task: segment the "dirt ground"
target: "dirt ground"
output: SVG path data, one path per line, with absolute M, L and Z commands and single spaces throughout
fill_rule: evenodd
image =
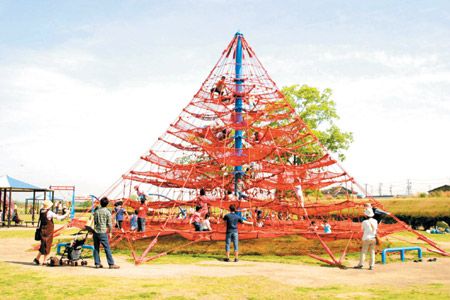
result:
M 436 262 L 427 262 L 426 255 L 423 263 L 408 262 L 389 263 L 385 265 L 377 264 L 374 271 L 349 269 L 345 270 L 334 268 L 302 264 L 290 264 L 241 261 L 237 263 L 208 260 L 193 264 L 149 264 L 137 266 L 129 262 L 125 256 L 115 256 L 116 263 L 122 267 L 118 270 L 96 269 L 92 267 L 93 262 L 89 261 L 90 267 L 53 267 L 36 266 L 31 263 L 37 253 L 29 251 L 34 241 L 21 238 L 6 238 L 0 240 L 0 261 L 18 265 L 22 268 L 37 270 L 41 272 L 60 274 L 62 268 L 64 268 L 64 274 L 82 276 L 96 275 L 118 277 L 145 278 L 171 278 L 191 276 L 225 277 L 230 276 L 263 276 L 291 285 L 315 287 L 335 285 L 355 285 L 400 286 L 421 285 L 431 283 L 437 283 L 450 284 L 448 273 L 450 269 L 450 258 L 439 257 Z M 350 265 L 356 264 L 354 260 Z

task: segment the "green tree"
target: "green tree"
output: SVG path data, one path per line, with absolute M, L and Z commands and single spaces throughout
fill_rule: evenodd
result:
M 343 132 L 334 122 L 339 119 L 336 109 L 335 103 L 332 99 L 332 91 L 328 88 L 321 91 L 317 88 L 306 85 L 293 85 L 291 86 L 283 87 L 281 91 L 302 119 L 314 133 L 322 144 L 331 152 L 337 154 L 340 160 L 344 160 L 345 156 L 343 152 L 348 149 L 353 140 L 353 136 L 351 132 Z

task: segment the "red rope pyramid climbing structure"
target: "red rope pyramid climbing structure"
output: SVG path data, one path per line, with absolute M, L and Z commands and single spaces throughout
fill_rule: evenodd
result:
M 352 195 L 348 195 L 347 199 L 333 202 L 317 199 L 310 201 L 304 199 L 303 191 L 312 191 L 339 186 L 351 187 L 350 191 L 361 188 L 349 174 L 331 156 L 287 101 L 262 65 L 242 34 L 237 33 L 223 52 L 220 58 L 193 98 L 167 130 L 130 170 L 103 195 L 115 201 L 122 201 L 125 208 L 137 209 L 141 204 L 135 195 L 136 186 L 147 194 L 146 206 L 150 211 L 144 232 L 131 231 L 129 221 L 124 221 L 122 230 L 115 230 L 112 245 L 126 239 L 137 264 L 159 257 L 168 253 L 148 257 L 148 253 L 161 235 L 178 234 L 191 241 L 187 245 L 198 241 L 224 240 L 225 228 L 222 218 L 230 204 L 234 204 L 243 215 L 254 221 L 255 226 L 241 225 L 239 239 L 271 238 L 287 235 L 300 235 L 309 239 L 318 239 L 331 258 L 325 259 L 310 252 L 311 256 L 333 265 L 341 266 L 349 244 L 343 249 L 340 258 L 336 257 L 327 245 L 327 241 L 342 239 L 350 241 L 361 237 L 361 224 L 358 220 L 365 201 L 382 208 L 380 203 L 371 198 L 356 201 Z M 196 232 L 189 222 L 189 212 L 197 205 L 203 206 L 202 213 L 211 212 L 212 232 Z M 435 243 L 420 234 L 392 215 L 396 222 L 392 224 L 380 224 L 378 235 L 383 236 L 402 230 L 409 230 L 432 246 L 436 252 L 446 255 Z M 333 233 L 323 233 L 319 230 L 311 230 L 311 220 L 329 219 Z M 141 255 L 137 254 L 133 246 L 134 240 L 154 237 Z M 71 225 L 82 226 L 85 222 L 75 218 Z M 206 191 L 205 195 L 199 195 L 200 188 Z

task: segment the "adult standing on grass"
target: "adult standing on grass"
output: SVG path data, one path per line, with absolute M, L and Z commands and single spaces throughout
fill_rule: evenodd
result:
M 109 237 L 111 237 L 112 231 L 112 218 L 111 213 L 107 206 L 109 202 L 108 198 L 104 197 L 100 200 L 100 206 L 94 213 L 94 231 L 93 235 L 94 245 L 94 259 L 96 268 L 103 268 L 100 259 L 99 252 L 101 243 L 103 247 L 107 258 L 108 265 L 110 269 L 118 269 L 119 267 L 114 262 L 111 251 L 108 238 L 108 230 L 109 232 Z
M 225 261 L 228 262 L 230 261 L 230 245 L 231 241 L 233 242 L 235 257 L 234 261 L 237 262 L 239 261 L 238 256 L 238 223 L 242 223 L 250 225 L 254 225 L 252 222 L 244 221 L 241 216 L 237 215 L 235 205 L 229 205 L 230 212 L 222 218 L 226 221 L 226 240 L 225 238 L 226 246 L 225 245 L 226 252 L 226 256 Z
M 354 268 L 358 269 L 362 269 L 363 265 L 367 251 L 369 250 L 370 254 L 370 261 L 369 270 L 373 270 L 375 262 L 375 255 L 376 237 L 378 226 L 378 222 L 374 218 L 374 213 L 371 207 L 365 207 L 364 213 L 367 218 L 362 223 L 363 234 L 362 239 L 362 245 L 359 264 Z
M 53 240 L 54 226 L 53 218 L 60 220 L 64 219 L 70 214 L 68 213 L 60 216 L 51 211 L 53 204 L 50 200 L 45 200 L 43 204 L 43 208 L 40 210 L 39 215 L 38 227 L 40 228 L 41 232 L 41 243 L 37 257 L 33 261 L 34 264 L 39 265 L 40 263 L 40 256 L 44 255 L 43 265 L 46 263 L 47 257 L 50 254 Z

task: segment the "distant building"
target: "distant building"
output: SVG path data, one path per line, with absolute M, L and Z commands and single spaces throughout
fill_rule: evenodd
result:
M 340 186 L 336 186 L 338 187 L 333 187 L 328 189 L 322 190 L 322 193 L 325 195 L 330 195 L 334 197 L 338 196 L 349 195 L 355 195 L 358 193 L 355 191 L 353 191 L 344 187 Z
M 450 191 L 450 185 L 444 185 L 439 187 L 438 187 L 434 189 L 428 191 L 428 193 L 441 192 L 446 192 Z

